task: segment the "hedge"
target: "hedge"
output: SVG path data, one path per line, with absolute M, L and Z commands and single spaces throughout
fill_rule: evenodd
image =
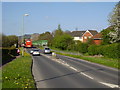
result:
M 102 47 L 101 46 L 102 53 L 104 56 L 112 58 L 120 58 L 120 43 L 116 43 L 114 44 L 106 45 Z
M 120 43 L 113 43 L 115 44 L 103 45 L 99 46 L 95 45 L 92 45 L 88 47 L 88 54 L 93 55 L 102 55 L 106 57 L 113 58 L 120 58 Z
M 4 64 L 11 61 L 12 59 L 16 58 L 17 54 L 17 49 L 6 48 L 2 48 L 2 64 Z
M 97 45 L 92 45 L 88 47 L 88 54 L 91 55 L 98 55 L 99 54 L 98 47 Z

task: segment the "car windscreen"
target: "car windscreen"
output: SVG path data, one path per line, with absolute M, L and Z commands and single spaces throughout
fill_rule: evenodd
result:
M 32 50 L 35 51 L 40 51 L 38 50 Z
M 45 48 L 45 50 L 51 50 L 49 48 Z

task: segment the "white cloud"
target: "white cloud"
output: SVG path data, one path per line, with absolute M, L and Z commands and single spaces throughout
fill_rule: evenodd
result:
M 0 0 L 3 2 L 119 2 L 119 0 Z

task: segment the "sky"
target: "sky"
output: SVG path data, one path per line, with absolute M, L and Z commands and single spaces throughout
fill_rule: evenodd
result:
M 0 0 L 3 2 L 118 2 L 120 0 Z
M 47 31 L 51 32 L 57 29 L 58 25 L 59 24 L 60 24 L 63 31 L 67 30 L 72 31 L 74 31 L 77 27 L 79 31 L 80 30 L 96 30 L 99 32 L 109 26 L 108 17 L 110 13 L 111 13 L 117 2 L 2 2 L 2 32 L 6 35 L 22 35 L 22 34 L 23 16 L 24 18 L 24 33 L 27 34 L 39 33 L 43 33 Z M 24 14 L 26 14 L 26 13 L 30 15 L 28 16 L 24 16 Z

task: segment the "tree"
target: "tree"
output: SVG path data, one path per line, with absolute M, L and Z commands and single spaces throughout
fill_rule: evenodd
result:
M 59 35 L 54 37 L 53 44 L 54 47 L 57 48 L 64 50 L 68 49 L 66 48 L 70 46 L 69 45 L 72 43 L 73 39 L 69 34 L 63 33 L 65 34 Z
M 10 36 L 6 36 L 8 37 L 10 46 L 11 46 L 18 43 L 18 37 L 15 35 L 8 35 Z
M 79 51 L 81 53 L 86 53 L 87 52 L 88 44 L 87 43 L 83 43 L 80 41 L 76 41 L 75 44 L 75 51 Z
M 58 30 L 62 30 L 60 24 L 58 26 Z
M 52 34 L 50 32 L 46 32 L 41 34 L 40 34 L 38 38 L 40 39 L 38 40 L 48 40 L 48 45 L 51 46 L 53 38 Z
M 115 27 L 111 26 L 107 28 L 102 30 L 101 32 L 102 36 L 102 44 L 104 45 L 111 44 L 111 38 L 109 34 L 110 32 L 114 32 L 114 28 Z
M 2 33 L 0 33 L 0 47 L 2 47 Z
M 59 24 L 57 29 L 53 32 L 53 36 L 55 37 L 61 35 L 63 35 L 64 32 L 62 30 L 60 26 L 60 24 Z
M 3 34 L 2 35 L 2 47 L 8 47 L 9 45 L 8 41 L 9 43 L 9 41 L 7 36 Z
M 18 37 L 15 35 L 11 35 L 7 36 L 3 34 L 2 35 L 2 47 L 9 47 L 13 46 L 13 45 L 18 43 Z
M 114 32 L 110 32 L 109 34 L 111 38 L 111 42 L 110 40 L 111 43 L 120 42 L 120 0 L 116 5 L 113 11 L 110 16 L 109 21 L 111 26 L 114 26 Z

